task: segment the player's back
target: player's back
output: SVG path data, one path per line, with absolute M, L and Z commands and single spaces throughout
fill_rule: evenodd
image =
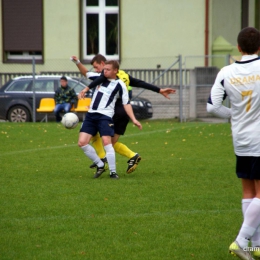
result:
M 258 59 L 253 61 L 242 63 L 244 62 L 237 62 L 228 67 L 224 68 L 224 86 L 227 93 L 229 97 L 231 102 L 232 112 L 232 120 L 246 121 L 257 118 L 260 118 L 260 60 Z
M 258 140 L 260 144 L 260 61 L 258 58 L 252 59 L 250 60 L 242 60 L 224 68 L 223 67 L 224 81 L 223 83 L 230 100 L 232 113 L 232 131 L 236 144 L 234 144 L 237 149 L 241 148 L 241 152 L 246 150 L 260 151 L 260 145 L 255 146 L 255 142 Z

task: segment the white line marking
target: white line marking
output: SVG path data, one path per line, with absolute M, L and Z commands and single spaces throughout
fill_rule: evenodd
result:
M 145 217 L 163 216 L 184 215 L 189 215 L 214 214 L 212 215 L 219 214 L 225 214 L 233 212 L 241 212 L 241 209 L 236 208 L 238 209 L 217 210 L 175 210 L 171 212 L 164 212 L 142 213 L 137 213 L 115 214 L 94 214 L 86 215 L 85 218 L 106 218 L 104 219 L 110 218 L 114 219 L 120 217 L 130 217 L 134 218 Z M 80 216 L 56 215 L 56 216 L 29 218 L 31 217 L 19 218 L 0 218 L 2 222 L 3 221 L 24 221 L 41 220 L 45 220 L 66 219 L 78 219 L 82 217 Z
M 23 153 L 27 153 L 40 151 L 56 149 L 61 149 L 77 146 L 77 144 L 63 144 L 65 145 L 57 146 L 51 146 L 40 148 L 36 148 L 24 150 L 1 153 L 0 156 L 5 156 Z M 123 138 L 127 138 L 131 137 L 144 135 L 158 133 L 162 132 L 178 130 L 182 128 L 187 128 L 198 127 L 198 124 L 196 123 L 197 124 L 181 125 L 177 127 L 175 126 L 171 128 L 161 129 L 162 130 L 144 131 L 140 131 L 140 133 L 130 134 L 126 134 L 128 135 L 121 136 L 121 140 Z M 204 124 L 209 124 L 207 123 L 201 123 Z

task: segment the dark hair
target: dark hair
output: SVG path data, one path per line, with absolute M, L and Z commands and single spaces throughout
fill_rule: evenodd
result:
M 102 61 L 105 62 L 106 60 L 106 59 L 103 55 L 99 54 L 95 55 L 91 61 L 91 65 L 93 65 L 94 62 L 97 62 L 99 65 Z
M 242 29 L 238 35 L 237 40 L 237 42 L 242 51 L 247 54 L 253 54 L 257 52 L 259 50 L 260 46 L 260 32 L 256 29 L 252 27 L 247 27 L 243 29 Z
M 63 80 L 67 81 L 67 78 L 64 76 L 63 76 L 59 79 L 61 80 Z
M 106 63 L 104 64 L 110 64 L 114 67 L 112 68 L 119 70 L 119 65 L 118 61 L 114 60 L 109 60 L 104 62 Z

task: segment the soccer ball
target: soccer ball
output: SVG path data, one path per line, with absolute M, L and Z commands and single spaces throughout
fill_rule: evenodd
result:
M 62 118 L 62 119 L 61 123 L 65 126 L 65 128 L 69 129 L 73 129 L 78 125 L 79 121 L 79 119 L 77 115 L 73 113 L 69 112 L 70 113 L 66 113 Z

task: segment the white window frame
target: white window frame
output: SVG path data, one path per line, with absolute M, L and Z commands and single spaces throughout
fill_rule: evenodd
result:
M 105 6 L 106 0 L 99 0 L 99 6 L 86 6 L 86 1 L 88 0 L 84 0 L 82 1 L 83 5 L 83 28 L 83 59 L 87 60 L 91 60 L 94 56 L 95 55 L 87 55 L 87 27 L 86 14 L 98 14 L 99 24 L 98 32 L 99 36 L 99 40 L 98 53 L 103 55 L 108 59 L 114 59 L 119 60 L 120 47 L 118 41 L 118 54 L 114 55 L 106 55 L 106 23 L 105 25 L 106 18 L 106 14 L 117 14 L 118 16 L 118 40 L 119 38 L 119 31 L 120 33 L 119 26 L 120 28 L 119 19 L 119 6 Z

